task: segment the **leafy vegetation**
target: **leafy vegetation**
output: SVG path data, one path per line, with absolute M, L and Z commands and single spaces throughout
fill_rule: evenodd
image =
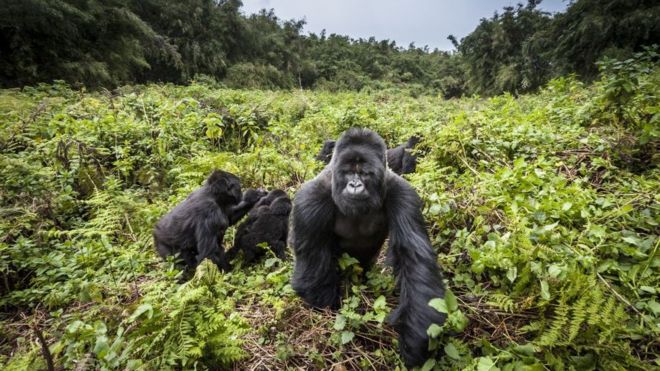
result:
M 343 305 L 337 313 L 317 312 L 306 309 L 290 288 L 291 263 L 271 256 L 259 264 L 223 274 L 206 261 L 191 280 L 182 284 L 172 261 L 162 262 L 153 251 L 151 231 L 157 219 L 195 188 L 214 167 L 239 174 L 245 187 L 285 188 L 291 195 L 323 166 L 313 159 L 324 140 L 358 124 L 378 131 L 391 146 L 419 133 L 423 139 L 416 173 L 406 176 L 425 201 L 424 215 L 451 294 L 428 304 L 449 315 L 446 325 L 428 328 L 438 355 L 422 368 L 483 370 L 648 369 L 660 366 L 660 304 L 658 298 L 660 283 L 659 109 L 660 77 L 655 51 L 649 50 L 625 61 L 604 60 L 600 79 L 588 87 L 571 76 L 553 80 L 537 94 L 449 100 L 407 89 L 339 93 L 299 91 L 289 92 L 219 89 L 213 81 L 201 80 L 188 86 L 161 84 L 127 86 L 111 91 L 90 92 L 60 83 L 0 91 L 0 367 L 7 370 L 46 368 L 47 360 L 67 369 L 312 368 L 401 369 L 395 334 L 385 320 L 397 301 L 392 273 L 380 262 L 360 280 L 357 261 L 348 255 L 340 260 L 345 279 Z M 233 240 L 230 228 L 224 245 Z

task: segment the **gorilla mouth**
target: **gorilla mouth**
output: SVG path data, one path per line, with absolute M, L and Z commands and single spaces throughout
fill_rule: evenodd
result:
M 350 191 L 352 190 L 347 190 L 344 192 L 344 196 L 351 199 L 355 200 L 359 200 L 368 199 L 369 197 L 369 193 L 364 190 Z

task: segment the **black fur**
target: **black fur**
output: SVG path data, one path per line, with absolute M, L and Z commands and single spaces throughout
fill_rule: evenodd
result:
M 227 228 L 240 220 L 257 201 L 264 195 L 264 191 L 249 190 L 242 196 L 239 178 L 228 172 L 216 170 L 209 177 L 203 186 L 192 193 L 171 211 L 160 219 L 156 225 L 153 234 L 157 252 L 164 258 L 169 255 L 174 255 L 178 253 L 187 268 L 194 269 L 204 258 L 209 258 L 222 269 L 229 269 L 224 256 L 224 251 L 221 244 Z
M 386 154 L 388 167 L 394 172 L 400 175 L 416 172 L 417 157 L 410 152 L 420 142 L 420 138 L 416 136 L 412 136 L 407 142 L 391 149 L 387 149 Z M 327 164 L 331 161 L 335 145 L 335 141 L 331 140 L 326 140 L 321 150 L 315 158 Z
M 363 265 L 368 266 L 375 260 L 385 240 L 389 236 L 389 257 L 394 268 L 400 293 L 398 306 L 389 318 L 399 334 L 400 351 L 406 365 L 410 367 L 422 365 L 429 355 L 427 329 L 433 323 L 441 325 L 446 316 L 427 305 L 432 298 L 444 297 L 444 290 L 436 258 L 426 231 L 421 211 L 422 203 L 416 192 L 404 179 L 385 168 L 385 143 L 376 133 L 365 129 L 350 129 L 337 141 L 333 160 L 316 178 L 304 184 L 294 199 L 292 226 L 292 243 L 295 256 L 295 266 L 292 281 L 293 288 L 309 305 L 319 308 L 338 308 L 340 304 L 340 282 L 337 263 L 338 256 L 345 252 L 357 258 Z
M 414 173 L 416 169 L 416 163 L 417 161 L 416 156 L 411 153 L 411 150 L 419 143 L 420 139 L 416 136 L 412 136 L 406 143 L 387 150 L 387 160 L 389 168 L 394 172 L 401 175 L 403 174 Z
M 261 247 L 257 246 L 260 243 L 266 242 L 275 255 L 283 260 L 286 256 L 286 248 L 288 232 L 288 220 L 291 209 L 291 201 L 286 193 L 281 190 L 273 190 L 265 197 L 260 200 L 248 214 L 247 220 L 240 225 L 237 230 L 234 241 L 234 246 L 228 250 L 226 255 L 227 261 L 231 261 L 238 253 L 239 251 L 243 251 L 243 259 L 246 265 L 248 265 L 265 254 Z
M 322 148 L 315 158 L 317 160 L 323 162 L 327 165 L 331 160 L 332 156 L 335 145 L 335 141 L 333 140 L 325 140 Z

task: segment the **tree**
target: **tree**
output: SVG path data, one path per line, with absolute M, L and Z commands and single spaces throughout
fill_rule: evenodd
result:
M 97 0 L 9 0 L 0 10 L 0 83 L 5 86 L 19 86 L 30 83 L 58 79 L 82 83 L 89 86 L 109 85 L 132 81 L 136 73 L 149 67 L 143 51 L 152 51 L 175 57 L 171 49 L 156 47 L 168 44 L 154 30 L 127 7 L 127 2 L 122 0 L 101 1 Z

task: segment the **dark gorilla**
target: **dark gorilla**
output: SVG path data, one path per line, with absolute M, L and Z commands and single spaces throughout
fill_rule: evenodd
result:
M 391 149 L 388 149 L 386 153 L 387 157 L 387 162 L 390 169 L 396 173 L 401 175 L 402 174 L 414 173 L 416 169 L 416 163 L 417 161 L 416 156 L 411 153 L 411 150 L 420 142 L 420 138 L 416 136 L 412 136 L 407 142 Z
M 238 227 L 234 241 L 234 246 L 227 252 L 226 256 L 228 263 L 237 255 L 239 251 L 243 251 L 243 259 L 247 265 L 264 255 L 264 250 L 257 244 L 265 242 L 277 257 L 283 260 L 286 256 L 286 248 L 288 232 L 288 220 L 291 209 L 291 201 L 286 193 L 281 190 L 273 190 L 265 197 L 260 200 L 248 214 L 247 220 Z
M 164 258 L 169 255 L 179 253 L 180 257 L 188 268 L 193 269 L 205 258 L 209 258 L 222 269 L 228 269 L 228 265 L 224 257 L 224 251 L 221 244 L 227 228 L 240 220 L 259 199 L 264 195 L 262 191 L 248 190 L 242 197 L 239 178 L 232 174 L 216 169 L 206 180 L 205 185 L 191 193 L 187 198 L 159 220 L 155 227 L 153 234 L 157 251 Z
M 411 150 L 420 142 L 420 138 L 416 136 L 411 136 L 407 142 L 391 149 L 387 149 L 386 154 L 388 167 L 397 174 L 401 175 L 415 172 L 417 159 L 415 155 L 411 154 Z M 326 140 L 321 150 L 315 158 L 327 164 L 330 162 L 336 141 L 330 140 Z
M 431 299 L 444 297 L 444 290 L 435 254 L 431 246 L 421 212 L 422 203 L 414 189 L 401 177 L 385 169 L 385 143 L 379 135 L 367 129 L 350 129 L 337 140 L 332 161 L 316 178 L 304 184 L 294 199 L 292 226 L 295 266 L 292 281 L 293 288 L 309 305 L 319 308 L 338 308 L 340 304 L 338 257 L 345 252 L 354 257 L 367 269 L 374 261 L 385 240 L 389 237 L 388 259 L 395 271 L 399 291 L 399 305 L 390 316 L 390 320 L 399 334 L 400 351 L 406 365 L 410 367 L 422 365 L 428 356 L 428 327 L 434 323 L 441 325 L 446 316 L 427 305 Z
M 315 158 L 315 159 L 324 163 L 327 164 L 330 162 L 335 145 L 335 141 L 333 140 L 325 140 L 322 148 Z

